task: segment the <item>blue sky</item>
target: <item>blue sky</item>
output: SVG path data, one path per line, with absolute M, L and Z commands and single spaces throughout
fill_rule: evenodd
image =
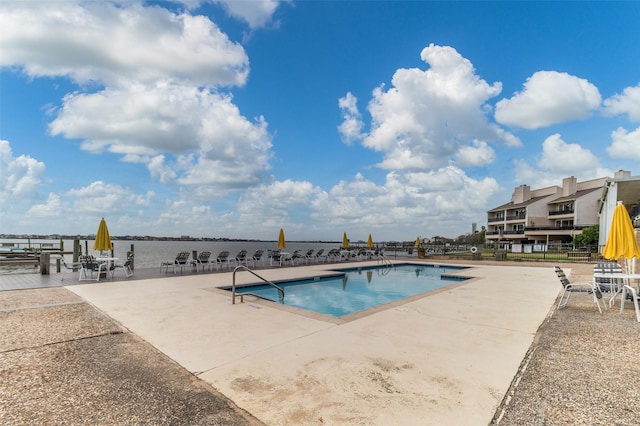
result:
M 148 2 L 4 1 L 0 5 L 0 233 L 39 234 L 92 234 L 104 216 L 113 235 L 158 235 L 275 239 L 282 226 L 290 240 L 340 240 L 344 231 L 353 240 L 410 240 L 435 236 L 456 237 L 486 224 L 486 211 L 509 200 L 515 186 L 526 184 L 536 188 L 560 184 L 568 175 L 583 180 L 612 175 L 619 168 L 640 174 L 640 2 L 548 2 L 220 1 Z

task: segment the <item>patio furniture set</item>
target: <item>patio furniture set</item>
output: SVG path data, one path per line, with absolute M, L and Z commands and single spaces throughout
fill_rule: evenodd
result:
M 588 281 L 570 282 L 563 271 L 559 266 L 555 266 L 555 271 L 563 287 L 558 304 L 558 309 L 566 306 L 571 294 L 577 292 L 590 293 L 593 297 L 594 302 L 597 306 L 601 315 L 603 311 L 600 305 L 601 300 L 604 310 L 615 305 L 616 298 L 620 295 L 620 314 L 624 311 L 625 302 L 630 301 L 633 303 L 637 321 L 640 322 L 640 274 L 634 273 L 623 272 L 623 268 L 618 263 L 603 263 L 594 265 L 594 270 L 593 279 Z M 610 294 L 608 304 L 604 299 L 604 293 Z M 631 284 L 635 281 L 635 285 Z

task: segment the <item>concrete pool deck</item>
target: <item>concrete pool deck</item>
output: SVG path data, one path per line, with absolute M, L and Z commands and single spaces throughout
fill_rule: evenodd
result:
M 248 297 L 242 303 L 232 304 L 230 295 L 214 288 L 231 284 L 231 273 L 180 276 L 154 279 L 75 285 L 67 287 L 229 398 L 237 405 L 268 425 L 312 424 L 401 424 L 405 425 L 446 424 L 485 425 L 490 423 L 531 345 L 539 327 L 551 310 L 560 289 L 552 268 L 517 266 L 496 266 L 479 264 L 458 273 L 475 279 L 406 302 L 389 305 L 345 321 L 333 321 Z M 314 275 L 348 265 L 315 265 L 292 268 L 260 270 L 259 274 L 272 281 Z M 257 281 L 251 274 L 238 272 L 238 283 Z

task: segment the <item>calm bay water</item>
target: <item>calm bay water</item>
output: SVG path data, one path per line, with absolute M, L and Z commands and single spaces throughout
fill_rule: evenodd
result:
M 235 257 L 240 250 L 247 250 L 250 257 L 257 249 L 263 249 L 265 258 L 268 250 L 277 248 L 277 242 L 250 241 L 147 241 L 129 240 L 125 241 L 113 240 L 115 257 L 125 260 L 127 253 L 133 244 L 135 255 L 135 268 L 160 268 L 161 262 L 172 261 L 180 251 L 195 251 L 199 253 L 203 251 L 211 251 L 213 259 L 222 251 L 229 251 L 231 257 Z M 326 252 L 330 249 L 339 247 L 340 242 L 327 243 L 323 242 L 287 242 L 286 252 L 292 252 L 298 249 L 305 251 L 309 249 L 317 250 L 324 248 Z M 39 273 L 39 268 L 31 266 L 17 265 L 5 266 L 0 266 L 0 275 L 22 273 Z M 99 254 L 92 250 L 93 240 L 80 240 L 81 248 L 84 254 L 86 246 L 90 254 Z M 29 242 L 34 245 L 41 243 L 49 243 L 58 244 L 61 240 L 38 240 L 34 239 Z M 64 251 L 69 252 L 73 251 L 73 240 L 63 240 L 64 246 Z M 19 243 L 23 246 L 27 244 L 27 240 L 4 240 L 0 239 L 0 243 L 6 242 Z M 52 266 L 50 271 L 55 272 L 56 255 L 52 255 L 51 260 Z M 68 254 L 64 256 L 69 263 L 72 259 L 72 255 Z

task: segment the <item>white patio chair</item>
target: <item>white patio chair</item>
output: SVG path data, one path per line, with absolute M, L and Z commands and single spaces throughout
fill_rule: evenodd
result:
M 84 281 L 89 280 L 98 281 L 103 273 L 106 275 L 108 271 L 108 262 L 99 262 L 94 256 L 90 255 L 82 255 L 79 262 L 81 265 L 79 281 Z
M 640 322 L 640 308 L 639 303 L 640 297 L 637 291 L 633 286 L 629 285 L 624 285 L 622 289 L 622 295 L 620 313 L 623 313 L 624 309 L 625 302 L 629 294 L 630 294 L 635 309 L 637 321 Z
M 134 275 L 134 273 L 131 267 L 133 263 L 134 259 L 134 254 L 130 253 L 127 258 L 127 260 L 123 263 L 114 262 L 110 269 L 111 274 L 112 278 L 113 278 L 117 269 L 121 268 L 125 274 L 126 277 L 128 278 Z
M 72 271 L 75 272 L 81 269 L 81 262 L 73 262 L 67 263 L 64 257 L 65 256 L 60 256 L 61 263 L 64 268 L 68 271 Z
M 555 271 L 563 287 L 558 304 L 558 309 L 559 309 L 567 305 L 570 295 L 575 292 L 588 293 L 593 295 L 593 299 L 599 310 L 600 314 L 602 314 L 602 310 L 599 301 L 602 297 L 602 294 L 593 281 L 570 282 L 560 267 L 556 266 Z M 606 310 L 606 303 L 603 302 L 603 304 Z
M 286 266 L 286 262 L 289 262 L 293 267 L 294 265 L 294 259 L 292 254 L 290 253 L 284 252 L 280 252 L 280 256 L 279 260 L 280 266 Z

